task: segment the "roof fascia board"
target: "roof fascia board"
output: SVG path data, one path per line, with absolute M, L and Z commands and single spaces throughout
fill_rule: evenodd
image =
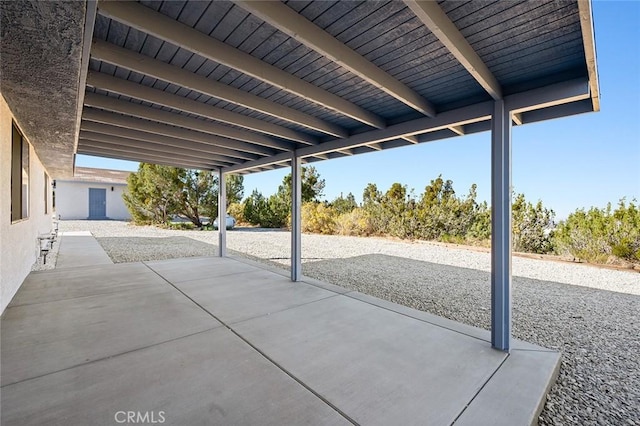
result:
M 597 65 L 596 51 L 591 0 L 578 0 L 578 4 L 585 56 L 586 64 L 588 72 L 592 103 L 593 103 L 593 111 L 600 111 L 600 106 L 599 81 Z
M 76 123 L 74 143 L 74 152 L 77 147 L 78 137 L 80 130 L 83 100 L 85 95 L 85 88 L 90 58 L 90 54 L 92 46 L 92 38 L 94 30 L 95 21 L 97 14 L 97 0 L 86 0 L 85 5 L 86 6 L 84 27 L 82 50 L 79 79 L 76 112 Z M 75 172 L 75 163 L 73 166 Z

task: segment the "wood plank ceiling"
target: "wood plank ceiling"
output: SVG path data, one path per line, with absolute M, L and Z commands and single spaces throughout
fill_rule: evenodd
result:
M 437 2 L 407 1 L 144 1 L 138 2 L 98 2 L 77 153 L 194 168 L 249 172 L 284 166 L 294 150 L 308 162 L 312 162 L 488 130 L 492 100 L 514 98 L 514 122 L 518 124 L 599 109 L 595 58 L 589 1 L 553 1 L 547 0 L 499 2 L 446 0 Z

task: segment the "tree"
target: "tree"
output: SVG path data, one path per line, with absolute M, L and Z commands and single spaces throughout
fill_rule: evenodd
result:
M 310 166 L 308 167 L 302 167 L 302 174 L 301 178 L 302 182 L 301 190 L 302 196 L 302 203 L 313 201 L 319 201 L 319 198 L 322 197 L 325 186 L 325 180 L 320 178 L 320 176 L 315 167 Z M 278 194 L 281 198 L 290 202 L 292 191 L 292 176 L 290 172 L 289 174 L 285 176 L 282 183 L 278 189 Z
M 290 222 L 291 206 L 291 174 L 288 174 L 283 180 L 276 194 L 272 195 L 267 199 L 261 193 L 254 191 L 250 197 L 244 201 L 244 216 L 247 221 L 252 224 L 270 228 L 278 228 L 286 226 Z M 322 196 L 325 185 L 324 179 L 321 179 L 317 171 L 314 167 L 302 167 L 302 202 L 317 201 Z
M 131 213 L 135 223 L 141 224 L 150 223 L 167 224 L 173 215 L 180 215 L 186 217 L 197 227 L 203 227 L 203 217 L 215 218 L 218 214 L 218 174 L 210 171 L 201 171 L 151 164 L 141 163 L 137 172 L 130 175 L 128 182 L 128 191 L 123 196 L 126 205 Z M 241 199 L 244 191 L 243 184 L 243 176 L 227 176 L 226 182 L 227 194 L 227 206 L 231 203 Z
M 378 190 L 376 184 L 368 183 L 363 192 L 363 205 L 375 203 L 379 203 L 381 198 L 381 194 Z
M 337 214 L 341 214 L 350 212 L 358 207 L 355 197 L 351 192 L 345 197 L 343 197 L 342 194 L 331 202 L 330 206 L 334 208 Z
M 203 226 L 202 217 L 207 216 L 212 217 L 217 211 L 217 187 L 217 177 L 211 172 L 180 169 L 179 178 L 176 184 L 180 186 L 180 191 L 176 197 L 176 206 L 175 213 L 184 216 L 192 222 L 195 226 L 200 228 Z
M 176 195 L 180 190 L 178 183 L 179 169 L 172 167 L 141 163 L 136 173 L 131 173 L 127 180 L 127 189 L 123 195 L 124 202 L 131 214 L 134 224 L 167 224 L 176 207 Z
M 179 183 L 181 190 L 180 195 L 177 200 L 177 207 L 175 213 L 186 217 L 197 227 L 201 228 L 203 225 L 203 217 L 208 217 L 212 223 L 213 218 L 218 217 L 218 174 L 210 171 L 200 171 L 179 169 Z M 244 192 L 243 181 L 243 176 L 230 175 L 226 177 L 226 206 L 241 199 Z
M 233 203 L 240 203 L 243 197 L 244 193 L 244 176 L 240 175 L 226 175 L 226 194 L 227 206 Z M 216 180 L 216 186 L 217 184 L 217 178 Z
M 244 208 L 243 212 L 245 218 L 250 224 L 255 225 L 259 225 L 261 218 L 265 214 L 264 210 L 267 208 L 266 201 L 264 197 L 261 193 L 256 190 L 254 190 L 250 196 L 243 202 Z

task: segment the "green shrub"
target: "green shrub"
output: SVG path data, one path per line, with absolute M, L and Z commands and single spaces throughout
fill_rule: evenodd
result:
M 167 225 L 168 229 L 179 230 L 191 230 L 195 229 L 195 225 L 193 223 L 189 222 L 172 222 Z
M 355 200 L 355 196 L 350 192 L 346 197 L 343 197 L 342 194 L 331 202 L 330 205 L 335 210 L 337 214 L 341 215 L 341 214 L 350 212 L 359 206 L 357 205 Z
M 512 219 L 513 247 L 515 251 L 543 254 L 549 253 L 553 251 L 552 237 L 552 232 L 554 225 L 553 221 L 555 214 L 552 210 L 545 208 L 540 200 L 535 206 L 531 203 L 526 201 L 524 194 L 518 194 L 512 206 L 512 210 L 513 214 Z
M 587 211 L 580 209 L 570 214 L 567 220 L 561 222 L 557 227 L 554 238 L 555 249 L 558 254 L 569 255 L 590 262 L 603 263 L 608 261 L 610 256 L 634 262 L 640 261 L 640 210 L 632 201 L 627 205 L 623 198 L 614 211 L 610 203 L 603 209 L 593 207 Z

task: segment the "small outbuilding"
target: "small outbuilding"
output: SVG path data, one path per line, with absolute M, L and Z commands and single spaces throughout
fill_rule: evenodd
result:
M 80 167 L 76 167 L 73 178 L 56 180 L 55 193 L 55 207 L 56 213 L 62 220 L 85 219 L 98 220 L 102 219 L 129 220 L 130 216 L 122 196 L 127 187 L 127 178 L 131 172 L 125 171 Z

